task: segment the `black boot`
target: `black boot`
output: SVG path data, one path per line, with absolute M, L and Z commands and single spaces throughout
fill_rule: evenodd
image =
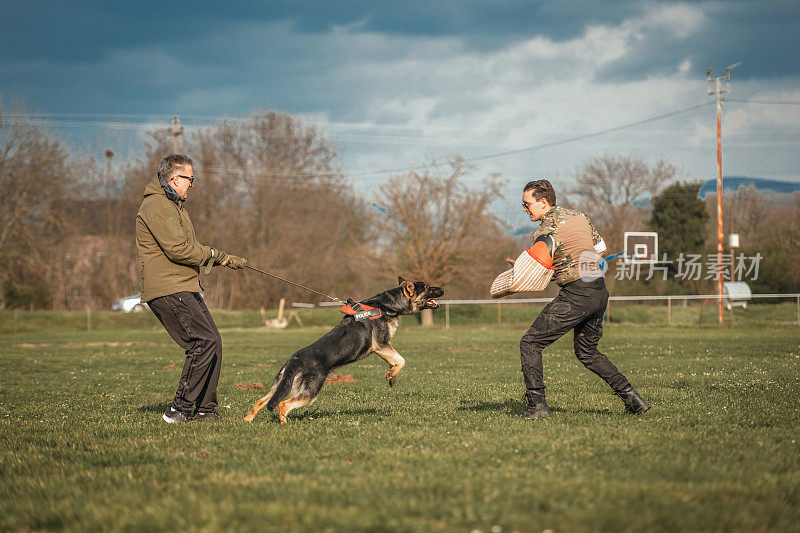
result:
M 528 404 L 525 412 L 519 415 L 522 418 L 531 420 L 549 417 L 549 410 L 543 392 L 535 392 L 529 391 L 525 393 Z
M 642 398 L 636 389 L 629 385 L 617 394 L 623 401 L 625 405 L 625 412 L 631 414 L 635 414 L 639 415 L 644 413 L 650 408 L 650 404 Z

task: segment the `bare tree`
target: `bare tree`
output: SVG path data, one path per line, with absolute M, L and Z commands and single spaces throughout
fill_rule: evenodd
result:
M 573 177 L 574 185 L 568 193 L 576 198 L 575 206 L 587 214 L 603 235 L 612 251 L 621 249 L 624 230 L 643 230 L 649 217 L 648 201 L 664 187 L 676 178 L 677 168 L 661 159 L 652 165 L 635 156 L 619 155 L 603 155 L 586 162 Z
M 256 113 L 244 120 L 222 120 L 215 126 L 189 131 L 180 150 L 193 158 L 196 181 L 188 205 L 199 240 L 248 259 L 252 265 L 322 291 L 339 295 L 357 292 L 365 281 L 356 271 L 357 265 L 347 260 L 355 246 L 370 238 L 364 228 L 352 223 L 363 209 L 362 201 L 349 186 L 338 166 L 336 150 L 313 125 L 277 112 Z M 202 279 L 210 304 L 228 308 L 272 306 L 282 297 L 306 300 L 320 298 L 306 291 L 248 271 L 234 274 L 222 269 Z M 133 195 L 137 207 L 145 183 L 151 179 L 160 158 L 171 151 L 167 129 L 153 132 L 143 157 L 129 169 L 127 195 Z
M 753 187 L 742 187 L 734 193 L 723 197 L 726 226 L 739 233 L 743 243 L 750 242 L 761 237 L 764 230 L 770 228 L 770 214 L 775 211 L 774 199 L 760 192 Z M 717 235 L 716 200 L 716 193 L 708 194 L 709 208 L 713 210 L 709 215 L 709 229 L 713 237 L 708 241 L 716 243 Z
M 458 287 L 473 289 L 480 287 L 485 291 L 491 281 L 493 271 L 513 246 L 504 223 L 491 212 L 492 201 L 501 198 L 497 176 L 487 179 L 480 190 L 470 190 L 462 183 L 468 168 L 462 158 L 455 157 L 448 160 L 446 173 L 440 174 L 441 167 L 434 161 L 421 174 L 413 171 L 392 176 L 380 186 L 376 201 L 386 213 L 378 218 L 382 245 L 373 255 L 388 269 L 397 271 L 430 284 L 447 287 L 448 294 L 453 295 Z M 423 324 L 431 322 L 430 311 L 423 313 Z
M 0 308 L 10 305 L 34 307 L 48 307 L 54 302 L 50 284 L 58 282 L 61 272 L 58 266 L 59 252 L 68 233 L 69 223 L 63 210 L 63 200 L 74 193 L 78 179 L 76 170 L 69 153 L 59 141 L 48 136 L 42 127 L 32 125 L 23 118 L 4 118 L 4 126 L 0 131 L 0 189 L 3 193 L 0 209 L 0 266 Z
M 356 243 L 366 238 L 364 229 L 352 222 L 363 208 L 338 166 L 336 150 L 314 126 L 287 115 L 271 111 L 254 114 L 245 121 L 223 121 L 214 128 L 202 131 L 194 141 L 199 171 L 215 182 L 207 191 L 216 191 L 213 197 L 206 196 L 206 226 L 214 228 L 214 241 L 244 255 L 256 266 L 329 294 L 355 290 L 358 277 L 352 270 L 357 266 L 347 260 Z M 256 307 L 267 301 L 273 304 L 282 296 L 306 300 L 320 297 L 266 277 L 255 277 L 252 273 L 218 289 L 228 300 L 223 305 L 241 305 Z
M 746 279 L 754 292 L 776 293 L 783 292 L 796 292 L 800 284 L 800 192 L 792 195 L 760 191 L 753 187 L 740 187 L 737 192 L 724 197 L 727 228 L 735 220 L 733 228 L 740 236 L 740 248 L 735 250 L 737 256 L 741 254 L 747 257 L 754 257 L 758 252 L 762 257 L 757 280 Z M 708 194 L 706 198 L 706 208 L 709 215 L 709 221 L 706 227 L 709 243 L 716 243 L 717 234 L 716 219 L 716 194 Z M 725 243 L 725 254 L 734 252 Z

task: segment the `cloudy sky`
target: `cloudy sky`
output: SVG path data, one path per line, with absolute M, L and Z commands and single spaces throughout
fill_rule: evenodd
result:
M 715 108 L 706 91 L 705 70 L 712 66 L 716 76 L 738 60 L 724 112 L 724 174 L 800 181 L 800 5 L 797 1 L 605 2 L 582 0 L 540 1 L 363 2 L 309 1 L 80 2 L 0 0 L 0 94 L 4 100 L 23 100 L 28 109 L 41 113 L 56 131 L 78 144 L 93 143 L 99 157 L 104 143 L 122 152 L 137 144 L 142 130 L 154 123 L 167 125 L 175 113 L 188 128 L 206 124 L 221 116 L 243 117 L 257 110 L 275 109 L 314 121 L 337 146 L 343 167 L 358 186 L 369 189 L 386 178 L 389 171 L 415 167 L 430 158 L 458 154 L 474 161 L 473 180 L 498 172 L 507 180 L 508 204 L 498 207 L 513 225 L 525 219 L 517 206 L 520 187 L 531 177 L 549 177 L 560 187 L 567 187 L 576 169 L 589 158 L 606 153 L 634 154 L 651 161 L 662 157 L 681 168 L 685 178 L 715 177 Z

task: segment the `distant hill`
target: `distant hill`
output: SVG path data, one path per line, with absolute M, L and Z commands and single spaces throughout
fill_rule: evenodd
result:
M 783 194 L 790 194 L 796 192 L 800 192 L 800 182 L 792 182 L 741 176 L 723 176 L 723 193 L 729 193 L 736 192 L 741 186 L 748 187 L 752 187 L 759 191 L 765 192 L 766 191 Z M 712 178 L 704 182 L 699 192 L 699 197 L 704 198 L 709 194 L 716 194 L 716 178 Z

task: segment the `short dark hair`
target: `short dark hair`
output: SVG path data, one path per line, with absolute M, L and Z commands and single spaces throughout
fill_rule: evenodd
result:
M 548 180 L 542 179 L 528 182 L 523 189 L 523 193 L 530 190 L 534 199 L 536 200 L 545 199 L 551 207 L 556 205 L 556 194 L 551 184 Z
M 159 178 L 166 182 L 170 179 L 172 173 L 176 167 L 180 166 L 193 165 L 192 159 L 185 155 L 181 154 L 170 154 L 162 159 L 158 167 L 157 172 Z

